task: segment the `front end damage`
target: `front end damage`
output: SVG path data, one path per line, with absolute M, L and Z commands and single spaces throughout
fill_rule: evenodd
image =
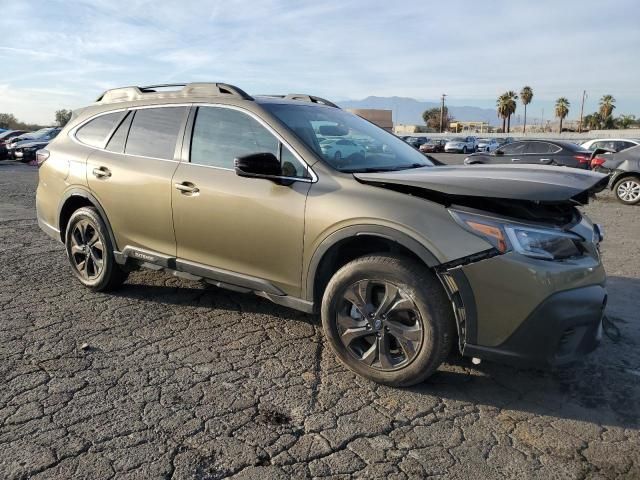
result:
M 454 168 L 431 179 L 428 170 L 441 171 L 439 167 L 413 174 L 409 171 L 402 174 L 356 176 L 361 181 L 442 204 L 461 228 L 486 240 L 490 249 L 439 265 L 436 272 L 452 303 L 457 325 L 460 352 L 464 355 L 528 366 L 549 366 L 570 362 L 593 350 L 600 340 L 607 295 L 605 288 L 606 275 L 600 259 L 598 245 L 602 238 L 601 230 L 578 212 L 577 205 L 587 203 L 592 194 L 606 187 L 606 176 L 564 169 L 551 170 L 523 169 L 514 171 L 528 175 L 521 178 L 510 169 L 476 171 L 459 177 Z M 497 171 L 499 179 L 492 185 L 490 175 Z

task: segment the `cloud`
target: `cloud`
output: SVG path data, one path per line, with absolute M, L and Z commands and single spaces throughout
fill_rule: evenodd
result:
M 360 98 L 370 95 L 396 95 L 432 100 L 447 92 L 450 100 L 473 99 L 481 106 L 493 106 L 497 94 L 529 84 L 535 89 L 537 102 L 550 102 L 559 96 L 577 97 L 586 88 L 594 102 L 605 92 L 619 97 L 619 111 L 640 108 L 640 92 L 637 87 L 640 68 L 634 60 L 640 43 L 640 30 L 636 25 L 640 4 L 631 0 L 610 0 L 606 11 L 616 12 L 615 22 L 603 21 L 601 5 L 590 6 L 576 0 L 558 1 L 544 0 L 532 3 L 498 1 L 489 5 L 467 0 L 450 5 L 428 4 L 425 8 L 379 0 L 282 1 L 278 0 L 212 2 L 205 0 L 183 0 L 180 4 L 143 0 L 89 0 L 41 2 L 25 0 L 3 5 L 0 31 L 12 33 L 0 39 L 0 62 L 3 66 L 2 82 L 19 95 L 20 102 L 2 103 L 2 109 L 13 108 L 16 115 L 30 121 L 44 121 L 57 108 L 73 108 L 92 101 L 105 87 L 183 81 L 220 81 L 235 83 L 250 93 L 304 91 L 335 99 Z M 49 92 L 45 102 L 22 94 L 31 88 Z M 23 28 L 27 17 L 30 28 Z

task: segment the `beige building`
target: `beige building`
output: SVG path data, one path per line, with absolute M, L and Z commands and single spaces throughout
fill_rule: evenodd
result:
M 390 132 L 393 130 L 392 112 L 391 110 L 373 109 L 348 109 L 346 110 L 357 115 L 365 119 Z

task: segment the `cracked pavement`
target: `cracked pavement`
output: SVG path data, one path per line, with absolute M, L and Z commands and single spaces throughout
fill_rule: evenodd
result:
M 640 478 L 640 329 L 638 325 L 640 306 L 640 208 L 619 205 L 608 192 L 584 210 L 605 226 L 604 261 L 610 276 L 608 314 L 622 335 L 616 342 L 605 336 L 599 349 L 579 364 L 551 371 L 524 370 L 486 362 L 476 366 L 454 354 L 428 382 L 406 390 L 380 386 L 353 375 L 338 363 L 323 340 L 318 319 L 252 296 L 230 292 L 150 271 L 134 272 L 120 292 L 99 295 L 83 288 L 71 275 L 62 247 L 37 229 L 33 202 L 38 172 L 32 167 L 4 162 L 0 164 L 0 405 L 0 478 L 137 478 L 210 479 L 225 478 L 423 478 L 430 475 L 445 478 Z

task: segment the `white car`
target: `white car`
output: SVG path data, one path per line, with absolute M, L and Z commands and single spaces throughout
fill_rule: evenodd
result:
M 484 138 L 478 140 L 477 145 L 477 152 L 492 152 L 498 149 L 500 145 L 497 139 L 493 138 Z
M 346 158 L 356 154 L 365 156 L 365 148 L 361 145 L 349 139 L 344 138 L 342 139 L 327 139 L 321 142 L 320 146 L 324 156 L 328 158 L 338 160 Z
M 476 151 L 477 143 L 476 137 L 470 136 L 465 137 L 456 137 L 448 141 L 445 145 L 444 151 L 448 153 L 452 152 L 461 153 L 471 153 Z
M 626 139 L 610 138 L 608 139 L 598 139 L 590 140 L 581 144 L 582 147 L 588 150 L 593 151 L 598 148 L 601 148 L 617 152 L 639 145 L 640 145 L 640 140 L 632 139 Z

